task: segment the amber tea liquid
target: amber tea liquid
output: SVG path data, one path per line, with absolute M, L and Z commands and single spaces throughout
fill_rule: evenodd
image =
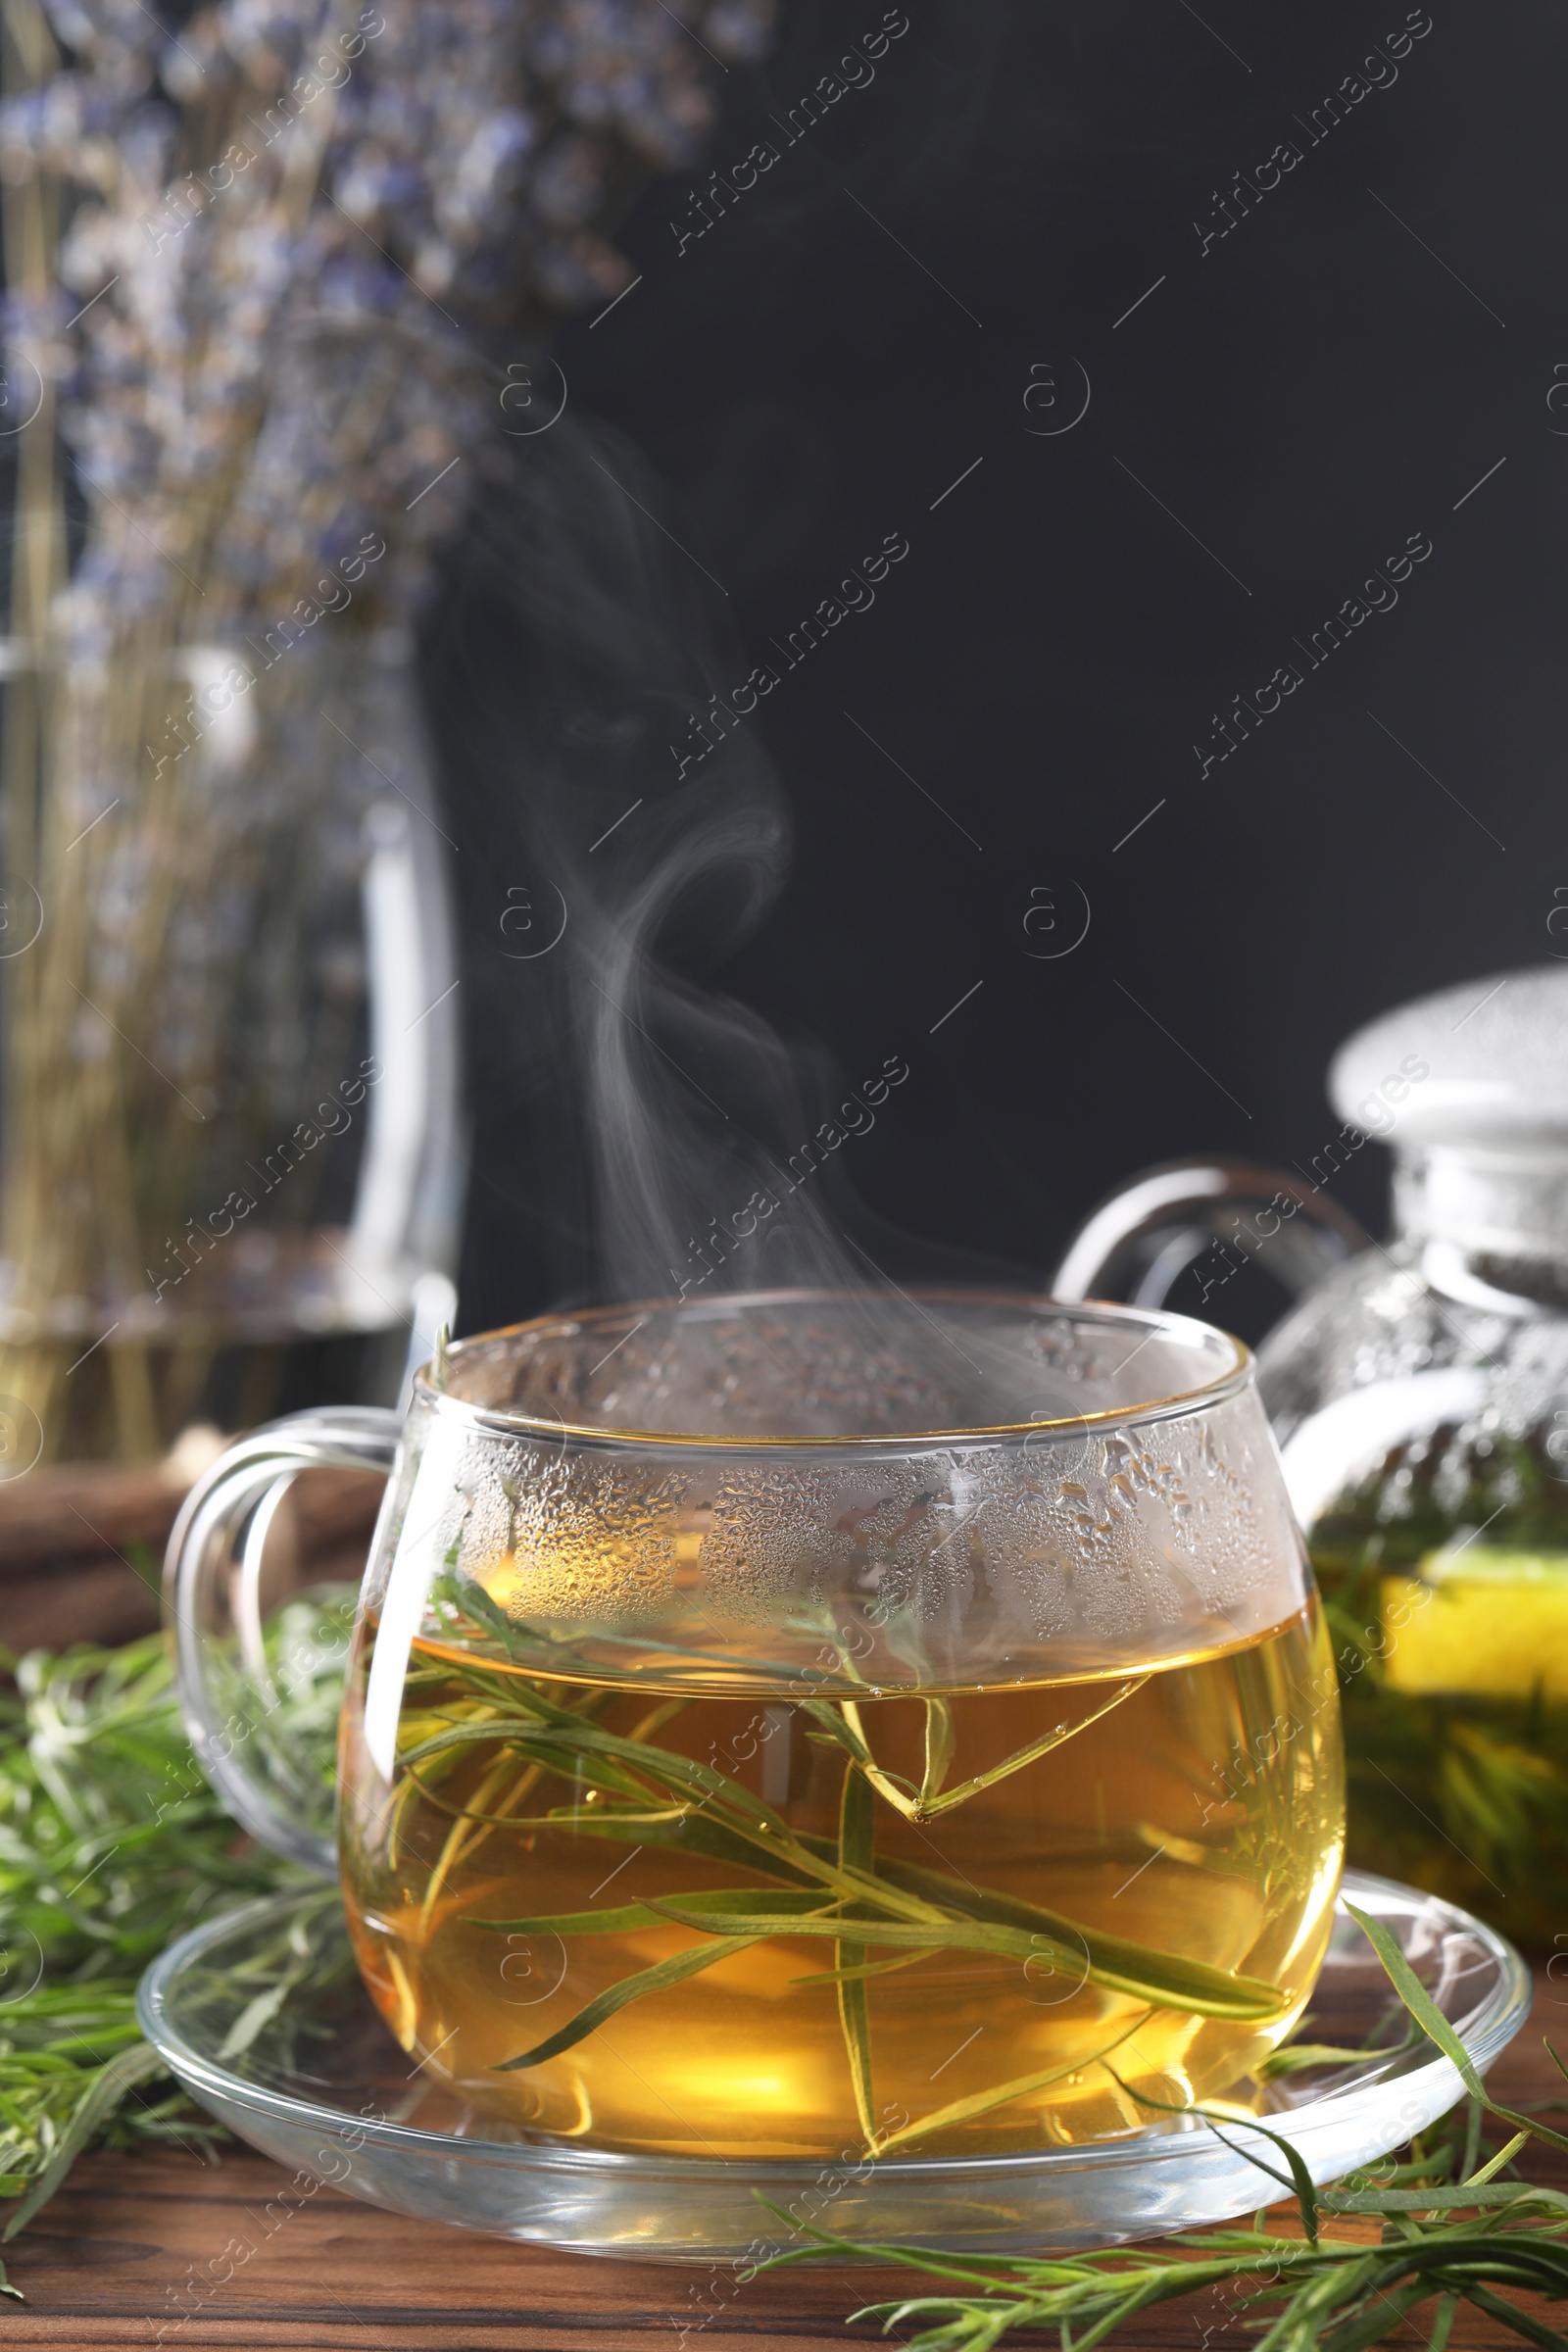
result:
M 410 1659 L 391 1784 L 368 1761 L 360 1709 L 376 1633 L 365 1628 L 345 1721 L 343 1860 L 348 1914 L 364 1977 L 401 2046 L 481 2107 L 540 2132 L 624 2152 L 807 2159 L 861 2144 L 910 2156 L 1027 2151 L 1157 2122 L 1136 2094 L 1177 2105 L 1227 2092 L 1298 2017 L 1326 1945 L 1343 1850 L 1343 1788 L 1333 1669 L 1315 1602 L 1259 1638 L 1116 1677 L 939 1692 L 803 1696 L 798 1685 L 676 1691 L 524 1673 L 486 1645 L 418 1639 Z M 1273 1989 L 1249 2017 L 1201 2015 L 1086 1977 L 1084 1939 L 1036 1923 L 1040 1911 L 1088 1932 Z M 627 1987 L 686 1954 L 705 1964 L 621 1999 Z

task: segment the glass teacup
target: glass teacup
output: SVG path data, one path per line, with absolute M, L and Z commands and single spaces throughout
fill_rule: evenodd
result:
M 340 1876 L 354 1947 L 369 1993 L 410 2057 L 515 2129 L 608 2152 L 721 2158 L 1006 2155 L 1142 2129 L 1237 2084 L 1298 2020 L 1326 1947 L 1343 1848 L 1343 1784 L 1336 1677 L 1246 1349 L 1186 1317 L 1010 1296 L 786 1293 L 557 1315 L 450 1348 L 417 1379 L 405 1423 L 374 1413 L 301 1416 L 240 1442 L 190 1496 L 171 1548 L 171 1602 L 187 1714 L 203 1764 L 239 1818 L 272 1843 Z M 269 1528 L 287 1481 L 308 1463 L 391 1471 L 358 1607 L 339 1740 L 336 1857 L 308 1767 L 274 1737 L 279 1669 L 264 1622 Z

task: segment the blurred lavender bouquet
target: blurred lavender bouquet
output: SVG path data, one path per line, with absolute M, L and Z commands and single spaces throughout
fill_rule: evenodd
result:
M 555 315 L 613 298 L 631 273 L 600 229 L 649 172 L 689 162 L 710 122 L 718 68 L 764 48 L 773 0 L 223 0 L 189 15 L 129 0 L 4 0 L 5 371 L 0 425 L 16 454 L 11 629 L 6 663 L 0 947 L 4 1032 L 0 1202 L 0 1470 L 66 1453 L 150 1458 L 199 1410 L 238 1424 L 300 1398 L 277 1386 L 292 1342 L 383 1330 L 405 1349 L 422 1274 L 451 1254 L 458 1176 L 456 1052 L 438 826 L 421 759 L 407 649 L 438 550 L 515 433 L 552 414 L 544 342 Z M 214 1369 L 239 1347 L 239 1384 L 213 1404 Z M 340 1117 L 361 1130 L 354 1152 L 324 1149 Z

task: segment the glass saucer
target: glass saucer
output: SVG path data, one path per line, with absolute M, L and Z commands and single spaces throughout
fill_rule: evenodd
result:
M 1241 2151 L 1247 2147 L 1278 2167 L 1279 2151 L 1240 2122 L 1221 2138 L 1200 2121 L 1182 2119 L 1088 2144 L 988 2158 L 864 2160 L 849 2149 L 841 2162 L 731 2161 L 609 2154 L 509 2129 L 410 2066 L 366 1994 L 353 1962 L 336 1889 L 314 1888 L 250 1904 L 188 1933 L 147 1971 L 138 1995 L 141 2029 L 190 2094 L 239 2136 L 279 2161 L 387 2209 L 562 2249 L 627 2258 L 710 2262 L 781 2249 L 799 2238 L 757 2200 L 760 2193 L 801 2221 L 847 2236 L 995 2252 L 1088 2248 L 1217 2223 L 1250 2212 L 1279 2193 Z M 1265 2091 L 1247 2083 L 1231 2096 L 1295 2143 L 1320 2185 L 1384 2155 L 1438 2119 L 1463 2092 L 1455 2067 L 1429 2042 L 1407 2051 L 1282 2077 Z M 1521 2028 L 1531 2003 L 1530 1976 L 1510 1944 L 1456 1906 L 1384 1880 L 1350 1872 L 1344 1893 L 1387 1926 L 1482 2070 Z M 1344 2049 L 1401 2038 L 1404 2020 L 1385 1974 L 1342 1899 L 1304 2037 Z

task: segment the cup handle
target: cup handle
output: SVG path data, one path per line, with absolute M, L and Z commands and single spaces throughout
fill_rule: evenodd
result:
M 1349 1256 L 1370 1246 L 1370 1238 L 1354 1218 L 1303 1178 L 1252 1162 L 1216 1157 L 1164 1163 L 1143 1171 L 1095 1208 L 1070 1241 L 1052 1284 L 1053 1295 L 1065 1300 L 1125 1298 L 1144 1307 L 1162 1306 L 1176 1278 L 1217 1238 L 1254 1256 L 1262 1254 L 1291 1298 L 1298 1298 Z
M 283 1726 L 274 1665 L 306 1692 L 325 1654 L 315 1644 L 270 1661 L 264 1636 L 262 1579 L 267 1541 L 276 1509 L 301 1469 L 329 1466 L 391 1475 L 400 1439 L 401 1417 L 391 1410 L 365 1407 L 321 1409 L 294 1414 L 256 1430 L 231 1446 L 193 1487 L 181 1508 L 169 1541 L 164 1573 L 165 1617 L 173 1645 L 182 1717 L 197 1762 L 221 1802 L 242 1826 L 277 1853 L 335 1879 L 337 1863 L 325 1787 L 302 1747 L 298 1703 Z M 340 1633 L 345 1656 L 349 1628 Z

